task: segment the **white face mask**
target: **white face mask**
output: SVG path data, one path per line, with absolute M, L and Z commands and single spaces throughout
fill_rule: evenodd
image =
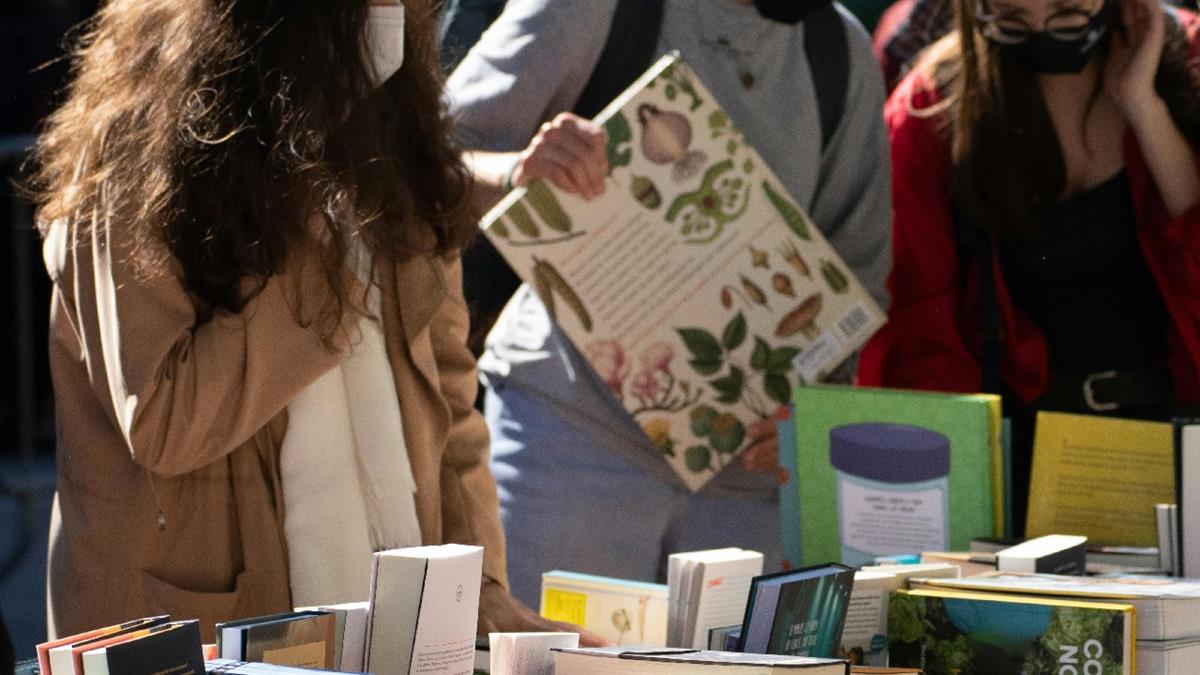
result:
M 394 5 L 374 5 L 370 7 L 367 25 L 367 58 L 375 78 L 375 85 L 379 86 L 397 72 L 403 63 L 404 53 L 404 6 L 400 4 Z

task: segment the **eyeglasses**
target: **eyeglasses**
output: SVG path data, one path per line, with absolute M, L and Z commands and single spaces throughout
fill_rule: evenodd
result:
M 997 16 L 988 12 L 981 0 L 977 0 L 976 17 L 980 24 L 983 35 L 988 39 L 1000 44 L 1013 45 L 1025 42 L 1038 29 L 1030 26 L 1019 17 L 1008 15 Z M 1067 43 L 1088 35 L 1090 22 L 1094 15 L 1079 8 L 1072 8 L 1053 14 L 1045 20 L 1043 29 L 1050 37 Z

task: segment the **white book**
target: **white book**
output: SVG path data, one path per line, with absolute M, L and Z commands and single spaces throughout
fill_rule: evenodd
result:
M 744 617 L 751 580 L 762 573 L 764 564 L 762 553 L 736 548 L 726 548 L 704 551 L 672 554 L 668 560 L 668 584 L 670 599 L 668 646 L 700 649 L 707 648 L 710 630 L 741 623 Z
M 366 638 L 366 630 L 369 602 L 363 601 L 307 608 L 334 613 L 335 619 L 335 669 L 341 672 L 359 673 L 364 671 L 364 654 Z
M 1178 531 L 1179 549 L 1176 554 L 1181 564 L 1181 575 L 1200 578 L 1200 423 L 1179 423 L 1176 433 L 1176 490 L 1179 525 Z
M 1031 539 L 996 552 L 997 570 L 1005 572 L 1045 573 L 1051 574 L 1082 575 L 1086 572 L 1086 552 L 1087 536 L 1052 534 Z
M 900 578 L 906 583 L 911 579 L 930 578 L 961 578 L 961 566 L 950 563 L 924 563 L 922 564 L 894 565 L 878 565 L 861 567 L 861 571 L 880 572 L 892 574 Z
M 536 632 L 532 633 L 489 633 L 489 648 L 490 654 L 489 669 L 490 675 L 554 675 L 554 662 L 551 650 L 557 648 L 577 648 L 579 640 L 578 633 L 548 632 Z
M 366 669 L 377 675 L 451 675 L 471 671 L 474 657 L 483 556 L 482 547 L 449 544 L 393 550 L 374 554 L 366 636 Z
M 873 666 L 887 666 L 888 614 L 890 592 L 904 588 L 906 580 L 895 574 L 887 572 L 861 570 L 855 573 L 854 585 L 847 608 L 840 652 L 860 657 L 853 662 Z

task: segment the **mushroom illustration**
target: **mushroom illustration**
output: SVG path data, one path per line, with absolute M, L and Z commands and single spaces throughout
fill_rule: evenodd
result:
M 819 332 L 815 324 L 815 320 L 822 308 L 822 297 L 820 293 L 815 293 L 807 298 L 781 320 L 775 331 L 775 336 L 781 338 L 787 338 L 801 332 L 808 340 L 814 340 L 819 336 Z

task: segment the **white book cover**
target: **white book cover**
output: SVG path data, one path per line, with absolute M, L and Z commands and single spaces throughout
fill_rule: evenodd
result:
M 1179 525 L 1179 541 L 1180 549 L 1174 553 L 1180 557 L 1181 573 L 1185 576 L 1200 577 L 1200 422 L 1180 424 L 1176 433 L 1176 463 L 1178 470 L 1176 481 L 1176 489 Z
M 697 491 L 750 444 L 745 430 L 755 421 L 771 418 L 799 382 L 818 382 L 862 346 L 885 320 L 883 313 L 711 94 L 677 56 L 665 56 L 597 117 L 608 135 L 609 172 L 605 194 L 589 202 L 537 180 L 509 194 L 481 221 L 487 237 L 544 302 L 548 311 L 689 489 Z
M 699 597 L 694 604 L 695 615 L 691 623 L 691 647 L 695 649 L 707 649 L 709 630 L 742 623 L 744 617 L 752 579 L 763 573 L 763 555 L 755 551 L 740 551 L 735 555 L 726 556 L 713 560 L 700 560 L 695 567 L 698 581 Z
M 339 672 L 364 672 L 364 653 L 366 638 L 366 627 L 369 608 L 369 601 L 357 602 L 298 609 L 314 609 L 334 613 L 337 620 L 335 636 L 336 641 L 335 652 L 335 666 Z
M 483 547 L 449 544 L 395 550 L 375 553 L 367 631 L 367 670 L 378 675 L 457 675 L 471 672 L 473 666 L 483 557 Z
M 861 570 L 855 573 L 854 584 L 847 609 L 842 635 L 841 656 L 850 659 L 851 663 L 880 667 L 887 666 L 888 612 L 890 593 L 904 587 L 906 581 L 893 573 Z

